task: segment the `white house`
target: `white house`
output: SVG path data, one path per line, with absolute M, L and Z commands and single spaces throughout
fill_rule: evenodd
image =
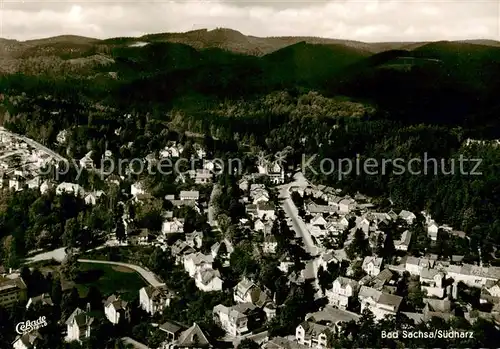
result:
M 184 263 L 184 268 L 188 273 L 190 277 L 194 277 L 197 273 L 199 271 L 207 269 L 212 269 L 213 258 L 212 255 L 205 255 L 201 252 L 197 252 L 184 256 L 183 265 Z
M 215 322 L 219 324 L 229 335 L 235 336 L 240 336 L 248 333 L 250 330 L 248 327 L 249 318 L 252 314 L 256 308 L 252 303 L 241 303 L 231 307 L 227 307 L 221 304 L 214 307 L 213 312 Z
M 325 226 L 327 225 L 327 221 L 324 218 L 322 214 L 317 214 L 310 220 L 310 224 L 312 225 L 319 226 Z
M 134 196 L 146 194 L 145 185 L 141 182 L 137 182 L 131 185 L 131 187 L 130 192 L 131 190 L 131 195 Z
M 80 185 L 73 183 L 64 182 L 59 184 L 56 188 L 56 194 L 59 195 L 64 194 L 62 193 L 72 194 L 76 196 L 83 196 L 85 192 L 85 191 Z
M 130 321 L 130 311 L 128 307 L 128 302 L 125 301 L 114 295 L 110 295 L 104 304 L 104 310 L 106 318 L 114 325 L 118 324 L 121 321 Z
M 381 270 L 383 260 L 384 259 L 371 256 L 366 256 L 363 261 L 362 268 L 367 274 L 371 276 L 375 276 L 379 274 Z
M 409 256 L 406 259 L 405 266 L 405 270 L 412 275 L 419 276 L 421 275 L 423 269 L 426 268 L 430 269 L 434 268 L 435 262 L 435 261 L 428 258 L 420 258 Z
M 329 333 L 333 332 L 333 329 L 329 326 L 328 326 L 310 321 L 305 321 L 297 326 L 296 331 L 295 338 L 299 345 L 305 345 L 310 348 L 324 349 L 328 348 L 327 343 Z
M 263 252 L 267 254 L 275 254 L 278 246 L 278 243 L 275 236 L 273 234 L 267 233 L 266 233 L 264 237 L 263 246 L 262 244 Z
M 76 308 L 74 312 L 69 316 L 65 323 L 67 327 L 67 334 L 65 338 L 66 342 L 78 341 L 79 343 L 83 339 L 89 338 L 91 334 L 91 326 L 95 318 L 88 316 L 86 312 L 79 308 Z
M 254 230 L 257 231 L 263 231 L 265 230 L 265 226 L 264 222 L 260 219 L 257 219 L 254 223 Z
M 431 239 L 433 241 L 437 241 L 437 236 L 439 228 L 437 224 L 433 221 L 432 221 L 428 224 L 427 231 L 428 235 Z
M 180 192 L 179 196 L 180 200 L 198 200 L 199 198 L 199 192 L 197 191 L 180 191 Z
M 331 289 L 325 291 L 325 295 L 328 299 L 329 304 L 343 310 L 347 309 L 350 300 L 356 297 L 357 293 L 359 289 L 359 285 L 357 281 L 344 277 L 339 276 L 334 282 Z
M 182 222 L 177 219 L 175 219 L 171 221 L 164 221 L 162 224 L 162 233 L 165 234 L 182 233 L 184 228 L 184 226 Z
M 40 186 L 39 188 L 42 195 L 49 191 L 53 188 L 53 185 L 51 181 L 47 180 L 45 180 Z
M 342 213 L 348 213 L 353 210 L 356 206 L 356 202 L 353 199 L 349 198 L 345 198 L 339 202 L 339 211 Z
M 382 292 L 370 287 L 362 286 L 359 293 L 358 298 L 361 304 L 361 313 L 366 309 L 371 311 L 377 321 L 383 319 L 389 315 L 395 315 L 398 311 L 403 298 L 402 297 Z
M 87 205 L 96 205 L 96 202 L 97 204 L 99 198 L 105 193 L 99 189 L 98 191 L 92 192 L 85 196 L 84 200 Z
M 398 241 L 394 241 L 394 246 L 396 250 L 407 251 L 408 251 L 409 246 L 411 241 L 412 233 L 411 231 L 407 230 L 405 230 L 402 234 L 400 239 Z
M 195 277 L 195 283 L 198 289 L 204 292 L 221 291 L 223 285 L 223 281 L 220 276 L 220 272 L 218 270 L 214 270 L 210 268 L 206 269 L 202 269 L 197 271 Z
M 148 313 L 152 315 L 158 313 L 162 313 L 164 309 L 170 305 L 171 295 L 165 287 L 159 287 L 148 286 L 140 289 L 139 292 L 139 297 L 140 307 Z
M 451 265 L 446 268 L 447 277 L 451 278 L 457 283 L 461 281 L 470 287 L 480 288 L 485 285 L 489 282 L 497 282 L 500 278 L 500 267 L 484 267 L 467 264 L 460 265 Z
M 407 224 L 411 225 L 416 218 L 416 215 L 409 211 L 403 210 L 399 213 L 399 217 L 407 222 Z
M 93 152 L 91 151 L 89 151 L 84 157 L 79 160 L 79 163 L 82 168 L 85 168 L 89 169 L 94 167 L 94 161 L 92 160 L 92 156 Z

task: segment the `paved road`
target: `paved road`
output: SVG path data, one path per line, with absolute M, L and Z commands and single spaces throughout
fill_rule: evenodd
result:
M 160 287 L 165 285 L 165 283 L 160 282 L 155 274 L 137 265 L 130 264 L 118 262 L 106 261 L 94 260 L 82 259 L 78 259 L 78 262 L 83 263 L 89 263 L 104 264 L 120 266 L 132 269 L 138 273 L 152 286 L 156 287 Z
M 296 232 L 303 240 L 306 251 L 312 255 L 312 256 L 316 256 L 318 254 L 318 250 L 314 242 L 310 233 L 305 224 L 299 215 L 298 210 L 291 198 L 289 189 L 293 186 L 298 186 L 305 187 L 308 185 L 308 181 L 305 178 L 301 172 L 298 172 L 294 177 L 294 181 L 281 187 L 279 197 L 283 199 L 282 203 L 282 207 L 286 215 L 290 219 L 293 228 Z
M 0 133 L 5 133 L 9 135 L 11 137 L 16 138 L 25 142 L 32 147 L 43 151 L 46 153 L 50 156 L 59 161 L 61 161 L 65 160 L 65 158 L 43 145 L 35 141 L 34 140 L 18 134 L 13 133 L 2 127 L 0 127 Z

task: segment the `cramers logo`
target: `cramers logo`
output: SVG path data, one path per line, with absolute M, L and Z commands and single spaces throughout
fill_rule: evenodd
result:
M 48 325 L 45 316 L 42 316 L 36 320 L 32 321 L 21 322 L 16 325 L 16 332 L 21 335 L 23 335 L 31 332 Z

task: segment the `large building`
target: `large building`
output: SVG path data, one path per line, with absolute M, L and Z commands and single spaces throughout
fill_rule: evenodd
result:
M 18 277 L 14 279 L 4 279 L 0 278 L 0 306 L 4 308 L 10 308 L 14 306 L 18 302 L 23 302 L 27 301 L 27 287 L 25 283 L 21 277 Z

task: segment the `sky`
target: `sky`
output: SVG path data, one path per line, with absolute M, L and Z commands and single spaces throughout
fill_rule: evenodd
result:
M 226 0 L 122 1 L 102 1 L 88 0 L 84 2 L 36 0 L 0 0 L 0 37 L 20 40 L 24 40 L 68 34 L 100 38 L 124 36 L 139 36 L 150 33 L 169 32 L 182 32 L 201 28 L 214 29 L 219 27 L 235 29 L 247 35 L 262 36 L 312 36 L 356 40 L 368 42 L 387 41 L 415 41 L 481 39 L 500 40 L 500 0 L 430 0 L 426 1 L 404 0 L 314 0 L 306 1 L 288 0 Z

